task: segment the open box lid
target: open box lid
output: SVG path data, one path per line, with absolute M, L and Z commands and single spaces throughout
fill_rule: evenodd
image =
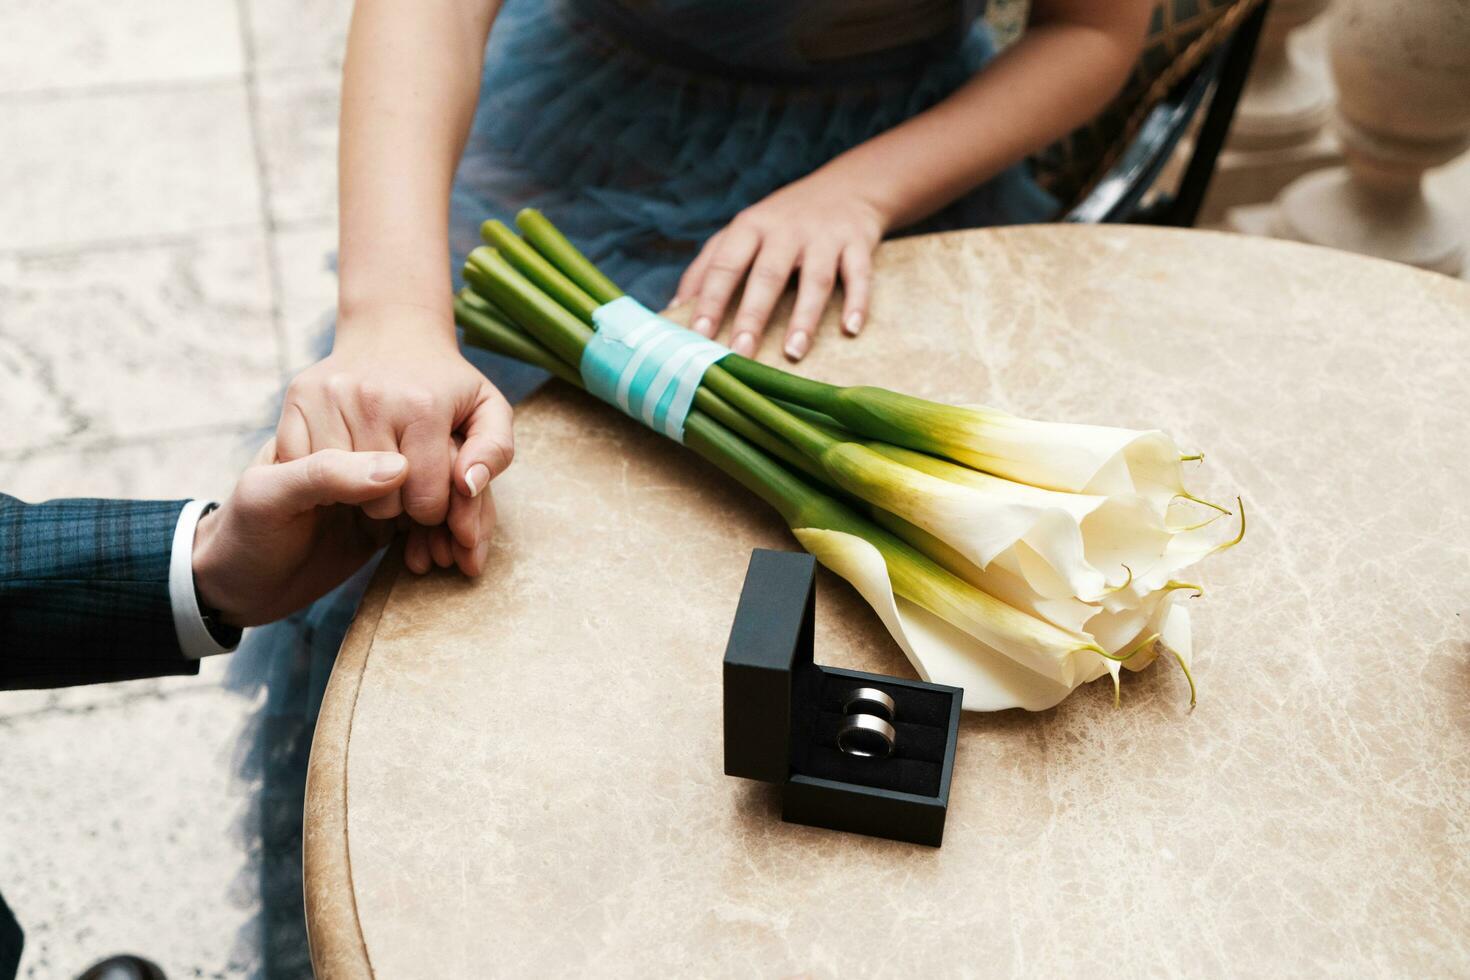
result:
M 790 775 L 793 722 L 799 696 L 796 687 L 813 673 L 815 597 L 814 590 L 815 560 L 809 554 L 757 549 L 753 551 L 724 657 L 724 738 L 726 775 L 783 783 Z

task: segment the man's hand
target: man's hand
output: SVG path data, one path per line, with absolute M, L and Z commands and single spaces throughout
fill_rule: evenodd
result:
M 337 342 L 330 356 L 299 374 L 288 388 L 277 432 L 277 452 L 281 462 L 291 462 L 325 449 L 402 453 L 410 461 L 407 482 L 363 503 L 367 516 L 385 520 L 406 512 L 416 523 L 433 528 L 444 523 L 450 511 L 451 486 L 465 497 L 475 498 L 509 465 L 513 454 L 512 411 L 505 399 L 460 353 L 455 345 L 452 323 L 438 323 L 436 313 L 414 307 L 399 307 L 363 315 L 339 327 Z M 481 542 L 454 535 L 458 544 L 473 551 Z M 461 434 L 464 443 L 456 452 L 453 433 Z M 413 319 L 436 320 L 415 327 Z
M 199 522 L 194 542 L 193 563 L 197 592 L 202 603 L 219 610 L 227 625 L 248 626 L 273 621 L 312 602 L 345 580 L 394 535 L 395 521 L 367 518 L 359 505 L 403 488 L 411 472 L 407 459 L 398 453 L 324 450 L 288 463 L 275 463 L 277 448 L 272 440 L 245 472 L 228 500 Z M 488 492 L 449 521 L 456 537 L 463 532 L 479 542 L 473 552 L 456 545 L 454 556 L 470 575 L 482 570 L 487 553 L 489 528 L 482 525 L 481 514 L 494 515 Z

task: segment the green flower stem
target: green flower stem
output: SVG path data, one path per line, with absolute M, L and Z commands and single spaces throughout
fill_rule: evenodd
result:
M 717 363 L 706 371 L 702 385 L 728 401 L 734 407 L 790 443 L 814 461 L 819 460 L 825 451 L 839 442 L 815 426 L 786 411 L 727 372 Z
M 723 359 L 722 363 L 731 374 L 763 395 L 831 415 L 827 410 L 840 389 L 836 386 L 801 377 L 740 355 L 733 354 Z
M 485 221 L 481 228 L 482 238 L 505 258 L 523 275 L 564 308 L 576 315 L 585 323 L 592 324 L 592 314 L 601 304 L 499 220 Z
M 487 313 L 504 323 L 508 325 L 513 325 L 512 321 L 508 314 L 489 300 L 475 292 L 468 287 L 464 287 L 456 294 L 456 298 L 463 301 L 472 309 Z
M 841 424 L 831 417 L 823 413 L 777 398 L 772 398 L 777 405 L 793 415 L 811 424 L 840 441 L 853 441 L 861 438 L 845 429 Z
M 463 272 L 465 279 L 475 291 L 485 296 L 510 314 L 513 319 L 569 366 L 580 364 L 582 352 L 593 333 L 592 329 L 539 289 L 511 266 L 509 262 L 494 249 L 483 246 L 474 250 L 467 259 Z
M 726 358 L 723 362 L 731 373 L 761 394 L 805 410 L 825 415 L 843 429 L 867 438 L 876 439 L 915 450 L 949 456 L 945 442 L 932 438 L 931 431 L 947 426 L 946 421 L 967 415 L 969 409 L 937 403 L 872 386 L 835 386 L 800 377 L 770 366 L 736 356 Z
M 538 367 L 579 388 L 583 385 L 577 372 L 516 327 L 487 311 L 475 308 L 473 301 L 463 296 L 456 296 L 454 303 L 455 320 L 464 328 L 466 342 Z
M 610 302 L 624 295 L 623 291 L 607 277 L 589 260 L 547 219 L 537 210 L 529 208 L 521 210 L 516 217 L 517 227 L 534 248 L 600 304 Z
M 816 463 L 769 431 L 753 422 L 720 397 L 702 386 L 695 394 L 694 407 L 770 455 L 832 491 L 837 489 Z
M 716 466 L 778 511 L 790 526 L 803 526 L 802 517 L 807 508 L 808 499 L 816 494 L 812 489 L 750 444 L 701 412 L 692 412 L 685 423 L 685 445 Z
M 942 573 L 937 566 L 833 498 L 806 483 L 755 447 L 702 412 L 692 412 L 686 422 L 685 445 L 719 468 L 776 509 L 791 528 L 814 528 L 835 530 L 862 536 L 875 544 L 886 557 L 897 552 L 904 552 L 914 560 Z

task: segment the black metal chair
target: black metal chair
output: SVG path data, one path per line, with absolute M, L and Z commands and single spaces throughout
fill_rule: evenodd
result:
M 1098 119 L 1032 159 L 1040 180 L 1065 202 L 1063 221 L 1090 223 L 1130 223 L 1191 227 L 1197 218 L 1251 65 L 1269 0 L 1164 0 L 1156 12 L 1148 48 L 1125 88 Z M 1177 188 L 1168 193 L 1156 192 L 1156 183 L 1164 167 L 1202 110 L 1190 158 Z

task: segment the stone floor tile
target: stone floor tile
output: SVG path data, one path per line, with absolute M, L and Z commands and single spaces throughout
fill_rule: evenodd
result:
M 81 713 L 138 700 L 160 699 L 182 690 L 200 685 L 197 675 L 166 678 L 152 678 L 108 684 L 100 684 L 63 688 L 35 690 L 0 691 L 0 733 L 6 732 L 10 726 L 32 717 L 61 712 Z M 0 880 L 0 895 L 4 890 L 4 883 Z
M 263 75 L 255 81 L 257 96 L 257 121 L 271 216 L 277 224 L 292 224 L 334 218 L 337 212 L 337 141 L 340 77 L 337 71 L 321 69 Z
M 8 0 L 4 7 L 4 31 L 0 33 L 0 94 L 118 85 L 239 77 L 243 70 L 243 46 L 236 0 L 149 0 L 145 3 L 98 3 L 93 0 Z
M 259 424 L 272 411 L 280 370 L 264 235 L 258 232 L 199 235 L 179 243 L 0 259 L 0 420 L 0 453 L 51 447 L 63 442 L 131 438 L 188 429 Z
M 287 375 L 292 376 L 318 359 L 322 352 L 324 339 L 334 320 L 337 301 L 337 278 L 335 270 L 337 243 L 337 228 L 335 222 L 318 222 L 313 225 L 279 232 L 274 237 L 278 265 L 280 270 L 281 306 Z
M 283 69 L 322 68 L 340 71 L 352 5 L 351 0 L 247 0 L 248 24 L 253 50 L 254 69 L 259 72 L 270 72 Z
M 135 701 L 154 701 L 171 697 L 181 692 L 200 687 L 220 686 L 228 667 L 228 657 L 222 656 L 204 660 L 197 675 L 174 676 L 42 690 L 0 691 L 0 740 L 10 727 L 43 715 L 59 713 L 77 714 L 120 707 Z M 4 891 L 3 871 L 0 871 L 0 894 Z
M 258 889 L 252 887 L 251 788 L 236 775 L 242 736 L 257 708 L 255 701 L 214 686 L 199 686 L 164 697 L 141 697 L 79 710 L 61 710 L 0 722 L 5 747 L 0 786 L 0 887 L 27 934 L 21 978 L 71 978 L 96 959 L 127 950 L 154 958 L 171 977 L 245 977 L 255 972 Z
M 72 246 L 249 225 L 262 219 L 256 161 L 243 81 L 163 89 L 44 97 L 13 96 L 0 99 L 0 186 L 11 190 L 0 196 L 0 250 L 54 250 Z
M 99 443 L 84 447 L 22 453 L 0 458 L 0 487 L 7 493 L 33 502 L 58 497 L 96 496 L 141 499 L 173 499 L 191 497 L 222 499 L 231 491 L 238 476 L 270 434 L 264 416 L 259 425 L 153 439 L 138 443 L 121 445 Z

